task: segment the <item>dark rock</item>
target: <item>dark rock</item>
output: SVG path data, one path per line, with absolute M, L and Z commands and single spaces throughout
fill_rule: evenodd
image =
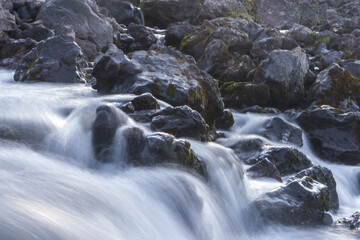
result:
M 180 44 L 183 38 L 188 35 L 193 31 L 194 27 L 191 25 L 187 23 L 179 23 L 177 24 L 173 24 L 168 27 L 166 31 L 165 38 L 166 44 L 170 46 L 172 46 L 178 48 L 180 47 Z
M 294 24 L 288 33 L 288 36 L 293 38 L 303 47 L 311 45 L 315 42 L 314 34 L 312 30 L 309 28 L 298 24 Z
M 284 39 L 283 37 L 282 45 L 282 49 L 287 50 L 292 50 L 297 47 L 299 46 L 297 41 L 291 37 L 285 37 Z
M 304 93 L 304 78 L 309 68 L 309 62 L 306 55 L 299 47 L 291 51 L 285 50 L 276 50 L 272 51 L 267 59 L 261 63 L 256 72 L 254 81 L 257 83 L 265 84 L 269 86 L 271 97 L 274 103 L 278 105 L 290 106 L 297 104 L 302 100 Z
M 240 113 L 245 113 L 249 112 L 254 113 L 273 114 L 279 114 L 282 112 L 278 109 L 269 107 L 263 107 L 256 105 L 257 106 L 253 106 L 241 109 Z
M 326 106 L 316 107 L 318 106 L 313 106 L 305 111 L 298 113 L 295 118 L 304 131 L 306 132 L 311 142 L 315 152 L 322 158 L 328 161 L 337 162 L 354 165 L 359 164 L 360 148 L 359 140 L 360 138 L 359 128 L 360 124 L 360 114 L 356 112 L 345 113 L 341 110 Z
M 148 50 L 151 46 L 152 44 L 156 43 L 157 39 L 151 31 L 144 26 L 138 24 L 132 23 L 128 26 L 127 33 L 129 34 L 133 37 L 134 41 L 132 48 L 133 51 L 140 50 Z
M 305 225 L 322 224 L 324 223 L 324 219 L 329 217 L 325 212 L 330 210 L 330 193 L 326 186 L 308 177 L 302 177 L 304 178 L 292 180 L 285 185 L 271 191 L 261 196 L 254 202 L 254 206 L 258 209 L 261 216 L 265 219 L 270 221 L 279 222 L 286 225 Z
M 202 114 L 207 123 L 212 126 L 215 120 L 220 118 L 223 114 L 224 107 L 219 90 L 217 81 L 208 74 L 198 69 L 194 60 L 170 48 L 158 46 L 151 51 L 138 51 L 130 54 L 130 60 L 124 57 L 122 52 L 116 53 L 114 57 L 108 54 L 99 59 L 94 68 L 93 76 L 97 78 L 97 82 L 95 89 L 102 91 L 116 93 L 126 93 L 141 94 L 147 92 L 151 93 L 155 97 L 176 106 L 187 105 Z M 103 76 L 109 75 L 107 66 L 109 62 L 113 62 L 115 71 L 111 78 Z M 116 55 L 122 56 L 117 60 Z
M 244 55 L 240 57 L 242 58 L 237 59 L 234 64 L 229 67 L 219 78 L 221 81 L 228 82 L 234 81 L 235 82 L 244 82 L 248 80 L 248 75 L 251 71 L 255 69 L 255 65 L 252 60 L 248 55 Z
M 103 162 L 110 162 L 112 153 L 112 146 L 118 127 L 126 123 L 127 119 L 126 115 L 120 112 L 116 107 L 111 104 L 104 104 L 97 107 L 96 112 L 96 117 L 93 124 L 92 142 L 94 150 L 95 155 L 98 161 Z
M 220 91 L 223 97 L 224 102 L 227 107 L 242 108 L 256 105 L 265 106 L 270 102 L 270 96 L 269 87 L 264 84 L 256 84 L 244 82 L 226 82 L 221 86 Z
M 253 160 L 257 158 L 261 153 L 263 150 L 265 143 L 260 138 L 252 137 L 245 137 L 233 142 L 228 142 L 224 144 L 225 146 L 230 148 L 234 150 L 235 153 L 239 159 L 247 164 L 254 164 L 257 162 L 253 161 Z
M 255 63 L 258 64 L 263 60 L 264 60 L 268 57 L 270 52 L 277 49 L 282 49 L 283 39 L 281 36 L 280 32 L 275 36 L 271 36 L 267 37 L 267 36 L 263 37 L 265 31 L 263 31 L 263 32 L 260 36 L 253 44 L 251 51 L 251 55 Z
M 12 31 L 16 29 L 17 28 L 15 20 L 15 16 L 10 13 L 9 10 L 4 9 L 0 9 L 0 31 Z
M 342 68 L 338 64 L 333 64 L 325 70 L 320 73 L 310 89 L 307 99 L 308 102 L 314 104 L 328 104 L 335 107 L 339 107 L 347 111 L 354 111 L 352 105 L 359 106 L 360 102 L 360 84 L 359 79 L 355 78 L 350 72 Z M 360 107 L 356 107 L 357 109 Z
M 131 23 L 141 23 L 141 19 L 136 18 L 138 15 L 135 8 L 132 3 L 122 0 L 96 0 L 97 5 L 100 7 L 105 8 L 109 15 L 110 15 L 115 18 L 118 23 L 127 25 Z
M 29 38 L 34 39 L 34 40 L 40 42 L 38 41 L 44 40 L 50 37 L 54 36 L 54 32 L 40 24 L 38 25 L 36 25 L 22 32 L 22 38 L 27 39 L 25 38 Z
M 228 109 L 225 109 L 224 112 L 224 114 L 220 119 L 216 120 L 215 124 L 216 128 L 223 129 L 225 129 L 226 130 L 231 128 L 235 122 L 232 112 Z
M 247 171 L 249 176 L 254 178 L 258 178 L 265 177 L 272 178 L 280 182 L 282 182 L 282 180 L 279 172 L 274 164 L 267 159 L 265 159 L 261 161 L 250 167 Z
M 85 66 L 84 60 L 82 58 L 82 53 L 80 47 L 72 41 L 58 36 L 56 36 L 42 41 L 26 55 L 16 71 L 14 77 L 15 81 L 38 81 L 61 82 L 73 83 L 78 82 L 85 82 L 83 70 Z
M 136 163 L 142 157 L 141 154 L 144 151 L 145 147 L 145 139 L 144 132 L 140 128 L 134 127 L 130 127 L 125 129 L 122 133 L 124 137 L 126 142 L 127 158 L 128 163 Z
M 256 40 L 264 30 L 260 25 L 255 22 L 251 20 L 244 26 L 243 31 L 246 32 L 249 36 L 252 41 Z
M 336 182 L 331 171 L 327 168 L 319 166 L 314 166 L 312 167 L 304 170 L 298 173 L 293 177 L 296 178 L 301 178 L 305 176 L 312 178 L 314 180 L 326 185 L 330 193 L 330 205 L 332 210 L 338 210 L 339 208 L 339 200 L 338 195 L 336 189 Z M 291 180 L 287 181 L 290 182 Z
M 288 28 L 292 27 L 294 23 L 299 23 L 300 17 L 294 5 L 290 1 L 284 0 L 255 0 L 255 13 L 259 23 L 265 25 L 272 27 L 283 28 Z
M 344 55 L 344 53 L 335 51 L 331 51 L 325 55 L 321 57 L 320 62 L 321 65 L 320 66 L 321 70 L 323 70 L 330 66 L 331 64 L 335 63 L 339 63 Z
M 255 159 L 249 162 L 254 162 L 258 163 L 264 160 L 268 160 L 274 164 L 281 175 L 282 176 L 292 174 L 300 171 L 312 166 L 311 161 L 302 153 L 295 148 L 281 147 L 273 147 L 266 149 Z
M 353 230 L 358 230 L 360 226 L 360 212 L 355 212 L 353 215 L 348 218 L 344 218 L 340 219 L 337 221 L 336 222 L 337 225 L 341 225 L 349 228 Z
M 71 25 L 76 34 L 76 38 L 88 41 L 95 44 L 98 48 L 102 48 L 108 44 L 113 42 L 113 28 L 109 20 L 102 16 L 95 2 L 87 0 L 49 0 L 42 6 L 38 15 L 37 14 L 37 19 L 42 21 L 45 26 L 54 30 L 56 34 L 64 25 Z
M 197 140 L 205 141 L 209 140 L 208 126 L 205 121 L 202 117 L 198 112 L 193 110 L 187 106 L 181 106 L 173 108 L 168 107 L 155 113 L 153 116 L 150 127 L 154 131 L 160 131 L 172 134 L 173 135 L 178 138 L 184 137 L 188 137 L 193 138 Z
M 259 129 L 259 134 L 267 138 L 272 141 L 279 142 L 286 144 L 293 144 L 299 147 L 303 145 L 302 134 L 302 133 L 301 129 L 292 125 L 283 119 L 279 117 L 273 117 L 267 120 L 266 120 L 263 126 L 263 129 Z
M 354 77 L 359 78 L 360 78 L 360 60 L 351 60 L 353 61 L 348 61 L 344 64 L 343 68 L 349 71 Z
M 152 94 L 148 93 L 146 93 L 134 98 L 131 102 L 133 105 L 135 110 L 138 111 L 144 110 L 159 109 L 160 107 L 160 106 L 156 99 Z
M 26 54 L 37 45 L 37 42 L 29 38 L 27 39 L 21 39 L 17 40 L 13 39 L 4 39 L 4 42 L 0 45 L 4 45 L 0 48 L 1 49 L 0 54 L 0 66 L 3 66 L 11 68 L 17 68 L 19 64 L 23 59 Z

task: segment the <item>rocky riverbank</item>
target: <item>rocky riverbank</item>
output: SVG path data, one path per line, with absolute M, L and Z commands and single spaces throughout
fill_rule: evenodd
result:
M 245 166 L 246 176 L 252 178 L 269 178 L 284 183 L 279 187 L 263 194 L 253 201 L 250 206 L 264 222 L 277 222 L 287 225 L 333 225 L 332 214 L 339 210 L 339 199 L 334 174 L 301 151 L 308 138 L 312 151 L 325 162 L 355 166 L 360 165 L 360 3 L 356 0 L 204 0 L 163 1 L 159 0 L 0 0 L 0 66 L 15 70 L 14 80 L 20 82 L 34 82 L 77 83 L 96 90 L 98 95 L 134 94 L 126 99 L 105 101 L 94 109 L 91 122 L 92 149 L 98 162 L 105 164 L 113 161 L 112 146 L 120 129 L 126 148 L 126 164 L 133 166 L 176 166 L 193 173 L 204 181 L 210 181 L 207 163 L 196 154 L 187 138 L 204 142 L 216 142 L 232 149 L 239 161 Z M 253 133 L 255 137 L 232 139 L 234 112 L 259 113 L 271 116 Z M 0 125 L 0 139 L 20 139 L 25 136 L 10 127 Z M 359 229 L 358 212 L 349 218 L 337 220 L 338 225 Z M 134 121 L 144 127 L 128 126 L 128 121 Z

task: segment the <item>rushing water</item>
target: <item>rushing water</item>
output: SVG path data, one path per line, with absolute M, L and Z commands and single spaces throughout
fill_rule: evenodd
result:
M 281 225 L 265 225 L 258 219 L 255 211 L 249 207 L 250 202 L 260 194 L 278 186 L 278 182 L 265 179 L 251 180 L 244 175 L 244 168 L 231 150 L 216 143 L 202 143 L 190 140 L 193 150 L 208 164 L 209 176 L 207 183 L 197 176 L 174 168 L 154 167 L 132 167 L 124 164 L 123 158 L 124 145 L 121 136 L 121 128 L 116 136 L 114 146 L 115 151 L 113 163 L 104 165 L 96 162 L 91 146 L 91 127 L 96 107 L 102 102 L 130 98 L 123 95 L 101 96 L 90 88 L 80 84 L 71 85 L 48 83 L 17 83 L 12 80 L 13 71 L 0 70 L 0 217 L 0 239 L 32 240 L 81 239 L 85 240 L 98 239 L 110 240 L 115 239 L 192 239 L 196 240 L 255 239 L 356 239 L 354 233 L 342 228 L 325 227 L 309 228 L 286 227 Z M 326 163 L 312 154 L 307 141 L 300 149 L 316 163 L 331 168 L 337 181 L 340 201 L 340 210 L 333 215 L 334 219 L 347 216 L 360 209 L 360 189 L 358 177 L 360 168 Z M 220 143 L 226 146 L 226 141 L 255 134 L 257 129 L 270 116 L 254 114 L 235 114 L 236 123 L 229 133 L 229 139 Z M 133 120 L 127 119 L 127 125 L 138 125 Z M 139 126 L 146 131 L 151 131 L 145 126 Z

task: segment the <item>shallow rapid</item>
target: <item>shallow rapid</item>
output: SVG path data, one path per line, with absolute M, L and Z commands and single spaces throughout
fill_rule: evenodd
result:
M 262 114 L 246 114 L 234 113 L 236 121 L 230 132 L 226 132 L 227 138 L 214 143 L 203 143 L 188 139 L 195 153 L 207 163 L 209 176 L 207 181 L 196 175 L 173 167 L 134 167 L 126 164 L 123 143 L 119 128 L 114 143 L 114 162 L 107 164 L 96 163 L 91 143 L 91 128 L 97 106 L 102 102 L 110 101 L 114 102 L 130 97 L 126 95 L 100 95 L 90 88 L 82 84 L 28 83 L 18 83 L 13 81 L 13 71 L 0 70 L 0 231 L 0 239 L 13 240 L 24 239 L 28 240 L 37 239 L 79 239 L 83 240 L 100 239 L 192 239 L 196 240 L 251 239 L 356 239 L 354 233 L 344 228 L 328 227 L 307 228 L 303 227 L 286 227 L 282 225 L 266 225 L 260 220 L 256 211 L 250 207 L 250 202 L 263 193 L 281 184 L 267 179 L 252 179 L 247 177 L 245 173 L 246 166 L 241 164 L 233 151 L 226 147 L 229 141 L 255 134 L 258 128 L 270 116 Z M 304 135 L 304 146 L 298 149 L 304 153 L 316 164 L 328 167 L 335 176 L 340 202 L 340 210 L 336 213 L 331 213 L 334 219 L 349 216 L 360 209 L 360 188 L 358 178 L 360 167 L 338 165 L 325 162 L 314 155 Z M 128 118 L 126 124 L 139 127 L 149 132 L 148 126 L 139 124 Z M 272 141 L 271 145 L 282 145 Z

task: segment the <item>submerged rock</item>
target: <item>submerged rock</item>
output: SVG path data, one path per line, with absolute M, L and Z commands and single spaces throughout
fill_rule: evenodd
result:
M 298 113 L 295 117 L 296 120 L 308 136 L 314 150 L 324 160 L 341 163 L 355 165 L 360 163 L 360 146 L 359 142 L 360 136 L 359 128 L 360 124 L 360 112 L 352 112 L 346 113 L 340 109 L 338 109 L 325 105 L 323 106 L 314 106 L 302 112 Z
M 86 63 L 82 56 L 82 52 L 79 46 L 70 39 L 57 36 L 42 41 L 26 55 L 21 63 L 16 70 L 14 77 L 15 81 L 37 81 L 60 82 L 72 83 L 85 82 L 85 77 L 84 70 Z
M 329 224 L 332 220 L 330 215 L 325 212 L 331 210 L 330 201 L 331 201 L 330 192 L 325 185 L 314 180 L 309 177 L 302 177 L 290 181 L 285 185 L 271 191 L 259 197 L 253 204 L 258 209 L 260 214 L 265 220 L 277 222 L 287 225 L 302 225 L 325 224 Z

